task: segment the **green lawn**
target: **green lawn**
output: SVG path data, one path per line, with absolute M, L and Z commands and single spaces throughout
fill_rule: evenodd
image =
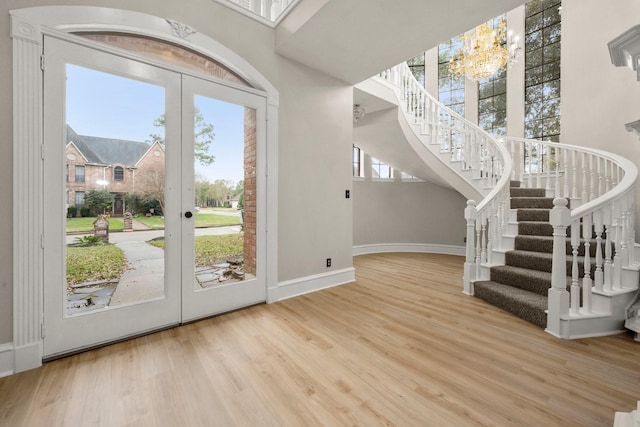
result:
M 77 218 L 66 218 L 66 233 L 92 233 L 94 229 L 93 222 L 97 219 L 94 217 L 81 217 Z M 122 218 L 109 218 L 109 227 L 110 231 L 122 231 L 124 227 Z
M 195 226 L 199 228 L 206 227 L 212 227 L 230 225 L 240 225 L 240 217 L 221 215 L 206 213 L 195 213 Z M 164 228 L 164 217 L 158 216 L 152 216 L 150 217 L 142 217 L 136 218 L 137 221 L 153 229 L 160 229 Z
M 199 236 L 195 237 L 195 250 L 196 266 L 207 266 L 223 260 L 229 257 L 243 255 L 243 245 L 244 237 L 242 233 L 237 234 L 205 236 Z M 164 240 L 152 240 L 147 243 L 157 247 L 164 248 Z
M 113 245 L 105 245 L 81 247 L 68 246 L 67 251 L 66 264 L 67 282 L 69 285 L 91 281 L 119 279 L 126 267 L 126 260 L 122 250 Z

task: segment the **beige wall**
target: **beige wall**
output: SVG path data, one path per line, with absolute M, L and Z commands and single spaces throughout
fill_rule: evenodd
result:
M 562 17 L 562 33 L 561 142 L 570 144 L 602 149 L 624 156 L 640 167 L 640 138 L 625 130 L 625 124 L 640 119 L 640 84 L 634 71 L 625 67 L 616 67 L 612 64 L 607 43 L 633 26 L 640 24 L 640 2 L 636 0 L 618 0 L 614 2 L 605 2 L 597 0 L 563 0 Z M 640 225 L 639 206 L 636 202 L 636 230 Z M 636 200 L 640 200 L 640 190 L 636 195 Z
M 333 270 L 352 266 L 352 218 L 351 201 L 344 198 L 344 190 L 351 188 L 350 157 L 352 134 L 352 87 L 274 54 L 273 30 L 250 20 L 210 0 L 191 0 L 187 2 L 164 0 L 6 0 L 0 3 L 0 93 L 10 94 L 12 90 L 11 68 L 12 58 L 9 25 L 9 10 L 26 7 L 49 5 L 91 5 L 132 10 L 177 20 L 195 28 L 237 53 L 263 74 L 280 91 L 278 168 L 279 186 L 278 219 L 279 223 L 278 250 L 279 263 L 278 282 L 330 271 L 325 266 L 325 258 L 332 257 Z M 12 205 L 12 98 L 4 95 L 0 100 L 0 191 L 5 201 L 0 206 L 0 291 L 0 343 L 12 342 Z
M 353 182 L 354 238 L 354 246 L 390 243 L 412 243 L 440 245 L 464 246 L 465 229 L 464 210 L 467 200 L 456 191 L 426 182 L 404 182 L 400 181 L 382 182 L 367 180 Z

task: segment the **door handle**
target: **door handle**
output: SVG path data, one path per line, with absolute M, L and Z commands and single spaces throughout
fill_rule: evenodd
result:
M 191 218 L 193 215 L 191 211 L 188 211 L 184 213 L 184 216 L 187 218 Z

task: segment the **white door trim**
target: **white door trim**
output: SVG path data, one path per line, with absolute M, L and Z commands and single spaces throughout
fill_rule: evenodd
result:
M 267 93 L 267 148 L 266 159 L 268 164 L 266 214 L 266 264 L 267 302 L 275 301 L 277 293 L 277 189 L 278 93 L 274 86 L 256 69 L 241 57 L 215 40 L 181 23 L 137 12 L 86 6 L 46 6 L 11 10 L 11 35 L 13 42 L 13 298 L 13 319 L 14 373 L 41 366 L 43 353 L 43 278 L 44 274 L 43 247 L 45 236 L 43 221 L 45 213 L 43 201 L 43 133 L 42 76 L 41 65 L 43 34 L 50 30 L 69 32 L 85 30 L 136 33 L 175 43 L 202 53 L 226 65 L 256 87 Z

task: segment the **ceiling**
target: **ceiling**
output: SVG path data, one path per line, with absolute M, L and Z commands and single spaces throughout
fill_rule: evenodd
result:
M 412 57 L 526 2 L 526 0 L 395 0 L 302 0 L 276 28 L 276 52 L 287 58 L 311 67 L 350 84 L 356 84 L 380 72 Z

